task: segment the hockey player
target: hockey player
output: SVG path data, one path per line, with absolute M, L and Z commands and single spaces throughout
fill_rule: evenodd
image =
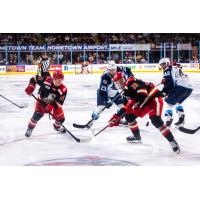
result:
M 114 126 L 118 126 L 120 121 L 121 117 L 124 116 L 128 123 L 130 129 L 133 135 L 128 137 L 127 138 L 127 142 L 141 143 L 141 139 L 140 132 L 136 119 L 138 117 L 143 117 L 148 114 L 152 123 L 162 134 L 169 142 L 174 152 L 179 153 L 180 151 L 179 146 L 175 140 L 169 128 L 166 127 L 161 117 L 163 105 L 162 93 L 156 88 L 154 84 L 145 82 L 142 81 L 133 77 L 129 77 L 126 83 L 124 91 L 124 96 L 126 96 L 128 100 L 126 104 L 115 114 L 113 116 L 109 121 L 110 127 Z
M 179 127 L 184 126 L 185 116 L 184 112 L 184 108 L 182 104 L 191 94 L 193 90 L 193 88 L 190 82 L 188 75 L 184 74 L 181 68 L 178 64 L 174 65 L 175 66 L 170 65 L 170 60 L 167 58 L 162 58 L 159 62 L 159 64 L 163 70 L 164 72 L 164 76 L 161 83 L 164 85 L 162 91 L 165 96 L 165 101 L 167 104 L 167 108 L 165 112 L 166 124 L 166 125 L 170 127 L 172 123 L 173 119 L 173 107 L 176 106 L 175 108 L 179 118 L 177 122 L 175 123 L 176 127 Z
M 128 77 L 133 76 L 133 75 L 130 68 L 126 67 L 118 67 L 115 62 L 116 61 L 110 61 L 106 71 L 105 71 L 101 77 L 101 79 L 99 87 L 97 91 L 97 106 L 95 110 L 92 114 L 92 119 L 96 120 L 99 118 L 100 114 L 100 112 L 105 105 L 106 108 L 110 108 L 112 105 L 112 101 L 115 97 L 114 104 L 121 108 L 123 104 L 123 99 L 122 95 L 120 95 L 116 86 L 113 81 L 114 76 L 118 73 L 120 72 L 124 77 Z M 89 127 L 91 127 L 93 123 L 91 123 Z
M 67 88 L 66 87 L 63 83 L 64 77 L 63 73 L 60 71 L 55 71 L 53 74 L 53 78 L 48 76 L 43 80 L 35 81 L 36 82 L 31 81 L 25 91 L 28 95 L 32 94 L 36 86 L 38 83 L 40 87 L 38 100 L 36 102 L 35 112 L 29 122 L 27 130 L 25 134 L 26 137 L 30 137 L 30 136 L 38 121 L 43 117 L 45 113 L 52 113 L 54 120 L 55 118 L 55 122 L 53 125 L 55 130 L 61 132 L 61 133 L 65 133 L 66 131 L 61 125 L 65 120 L 64 112 L 63 111 L 62 106 L 65 100 L 67 92 Z
M 90 73 L 88 68 L 89 66 L 88 67 L 89 63 L 87 62 L 83 62 L 81 65 L 81 74 L 89 74 Z

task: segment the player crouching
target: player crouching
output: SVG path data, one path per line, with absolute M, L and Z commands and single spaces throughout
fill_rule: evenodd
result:
M 67 88 L 66 87 L 63 83 L 64 77 L 63 73 L 60 71 L 55 71 L 53 74 L 53 78 L 51 77 L 46 77 L 42 83 L 40 83 L 40 87 L 38 92 L 39 94 L 38 100 L 36 102 L 35 111 L 32 117 L 29 122 L 27 130 L 25 134 L 26 137 L 30 137 L 30 136 L 38 121 L 43 117 L 45 113 L 51 113 L 55 121 L 53 125 L 55 130 L 65 134 L 66 130 L 61 126 L 65 119 L 64 113 L 62 107 L 62 106 L 65 100 L 67 92 Z M 28 86 L 25 90 L 25 91 L 28 95 L 32 95 L 33 92 L 36 86 L 36 83 L 30 82 Z
M 130 76 L 126 82 L 124 90 L 124 95 L 127 99 L 127 101 L 121 109 L 110 119 L 109 124 L 110 127 L 119 125 L 120 120 L 123 115 L 126 119 L 128 121 L 129 127 L 133 135 L 128 137 L 126 141 L 135 143 L 141 141 L 140 131 L 136 119 L 138 117 L 144 117 L 147 113 L 152 123 L 162 134 L 169 142 L 174 152 L 180 153 L 179 146 L 175 140 L 169 128 L 165 126 L 163 121 L 161 117 L 163 105 L 162 93 L 156 88 L 154 84 L 145 82 L 143 81 Z

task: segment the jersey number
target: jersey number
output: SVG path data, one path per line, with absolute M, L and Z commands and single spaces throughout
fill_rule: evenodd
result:
M 102 91 L 106 91 L 107 90 L 106 86 L 102 86 L 101 89 Z

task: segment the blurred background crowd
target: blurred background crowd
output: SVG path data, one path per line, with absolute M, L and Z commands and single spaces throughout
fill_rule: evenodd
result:
M 91 45 L 116 44 L 151 44 L 151 46 L 159 45 L 162 43 L 184 44 L 189 43 L 193 46 L 197 46 L 199 49 L 199 42 L 200 34 L 196 33 L 189 34 L 179 33 L 109 33 L 49 33 L 4 33 L 0 35 L 0 46 L 9 45 L 84 45 L 82 44 Z M 154 63 L 159 61 L 161 55 L 159 51 L 150 52 L 144 51 L 124 51 L 123 53 L 120 51 L 110 51 L 112 52 L 104 51 L 87 51 L 83 53 L 82 51 L 72 52 L 72 54 L 69 52 L 46 52 L 51 64 L 70 64 L 81 63 L 85 61 L 96 64 L 106 63 L 107 61 L 112 59 L 119 63 Z M 41 52 L 20 52 L 20 59 L 17 52 L 6 52 L 0 51 L 0 65 L 7 64 L 11 65 L 20 64 L 37 64 L 41 56 Z M 187 52 L 179 55 L 179 60 L 175 60 L 178 62 L 198 62 L 198 51 L 193 51 L 189 56 Z

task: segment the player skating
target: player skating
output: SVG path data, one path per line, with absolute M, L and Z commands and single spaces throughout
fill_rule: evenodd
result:
M 25 134 L 26 137 L 30 137 L 30 136 L 38 121 L 43 117 L 45 113 L 47 113 L 51 112 L 55 121 L 53 125 L 55 130 L 64 133 L 67 131 L 61 126 L 65 119 L 64 113 L 62 107 L 62 106 L 65 100 L 67 92 L 67 88 L 66 87 L 63 83 L 64 77 L 63 73 L 60 71 L 55 71 L 53 74 L 53 78 L 49 76 L 48 76 L 44 79 L 35 81 L 37 80 L 31 79 L 31 80 L 28 86 L 25 90 L 25 91 L 28 95 L 32 95 L 37 83 L 40 87 L 38 100 L 36 102 L 35 112 L 29 122 L 27 130 Z
M 110 127 L 114 126 L 118 126 L 120 121 L 121 117 L 124 116 L 128 123 L 130 129 L 133 135 L 128 137 L 126 141 L 136 143 L 141 142 L 140 130 L 136 121 L 136 117 L 143 117 L 148 114 L 152 123 L 162 134 L 169 142 L 174 152 L 180 153 L 179 146 L 175 140 L 169 128 L 165 126 L 163 121 L 161 117 L 162 113 L 163 105 L 162 93 L 156 88 L 154 84 L 150 83 L 144 82 L 133 77 L 130 77 L 126 82 L 124 90 L 124 95 L 128 100 L 126 104 L 110 119 L 109 124 Z
M 184 108 L 182 104 L 191 94 L 193 90 L 193 88 L 190 82 L 190 78 L 186 75 L 178 65 L 174 65 L 174 66 L 170 65 L 170 60 L 167 58 L 162 58 L 159 62 L 159 64 L 162 68 L 164 72 L 164 76 L 162 80 L 162 84 L 164 85 L 162 92 L 166 95 L 165 99 L 166 105 L 167 103 L 167 108 L 165 112 L 166 121 L 166 125 L 170 127 L 172 123 L 173 119 L 173 107 L 176 106 L 175 108 L 179 118 L 177 122 L 175 123 L 176 127 L 184 126 L 185 116 L 184 112 Z
M 119 72 L 126 78 L 127 77 L 133 76 L 133 75 L 130 68 L 126 67 L 121 67 L 116 65 L 115 61 L 110 61 L 108 66 L 106 70 L 102 75 L 101 77 L 100 84 L 97 90 L 97 106 L 95 110 L 93 111 L 91 117 L 93 118 L 85 125 L 72 124 L 75 126 L 73 127 L 82 128 L 86 128 L 84 127 L 90 128 L 93 124 L 95 120 L 97 120 L 102 112 L 102 110 L 106 108 L 109 109 L 112 105 L 113 103 L 119 107 L 117 108 L 121 108 L 123 104 L 123 98 L 121 94 L 119 92 L 116 86 L 113 81 L 113 77 Z M 123 123 L 126 123 L 122 121 L 120 121 Z

